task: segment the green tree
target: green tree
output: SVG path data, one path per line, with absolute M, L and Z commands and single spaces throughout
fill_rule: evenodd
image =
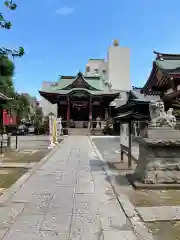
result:
M 14 75 L 14 71 L 15 67 L 13 62 L 6 56 L 0 55 L 0 76 L 12 76 Z
M 7 56 L 11 55 L 13 57 L 22 57 L 24 55 L 24 51 L 23 47 L 19 47 L 18 51 L 17 49 L 9 49 L 5 47 L 0 47 L 0 56 Z M 12 23 L 4 18 L 3 14 L 0 11 L 0 28 L 7 29 L 7 30 L 11 29 L 12 25 Z M 14 11 L 16 10 L 17 6 L 18 5 L 11 0 L 6 0 L 4 3 L 5 7 L 9 8 L 9 10 Z
M 14 64 L 9 60 L 7 56 L 0 56 L 0 91 L 2 93 L 6 96 L 10 98 L 14 98 L 15 96 L 15 90 L 12 78 L 14 73 Z M 1 102 L 1 107 L 5 108 L 5 109 L 9 110 L 11 109 L 12 101 L 11 99 L 11 101 L 7 101 L 2 104 Z
M 29 115 L 30 107 L 30 103 L 28 99 L 25 95 L 21 94 L 17 94 L 16 99 L 17 97 L 18 102 L 18 106 L 16 112 L 19 110 L 19 116 L 20 120 L 24 118 L 27 119 L 28 119 Z
M 34 123 L 35 126 L 37 130 L 38 135 L 39 135 L 39 131 L 41 124 L 42 126 L 43 115 L 42 108 L 39 106 L 37 106 L 35 110 Z
M 17 118 L 17 127 L 20 124 L 22 119 L 27 119 L 29 115 L 30 104 L 28 98 L 22 94 L 16 93 L 15 96 L 16 97 L 12 100 L 11 109 L 14 115 L 15 114 Z

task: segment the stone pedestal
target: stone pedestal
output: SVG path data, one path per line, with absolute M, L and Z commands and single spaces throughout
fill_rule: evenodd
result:
M 157 128 L 149 128 L 147 132 L 148 138 L 136 137 L 135 139 L 139 145 L 139 157 L 137 166 L 133 175 L 133 179 L 142 183 L 147 184 L 180 184 L 180 131 L 174 130 L 168 127 L 163 127 Z

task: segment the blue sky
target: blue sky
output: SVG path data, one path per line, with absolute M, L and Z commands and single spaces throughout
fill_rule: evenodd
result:
M 22 92 L 28 92 L 31 94 L 36 95 L 41 86 L 43 80 L 53 81 L 57 80 L 59 74 L 66 75 L 72 75 L 76 74 L 78 70 L 84 71 L 85 65 L 89 57 L 94 58 L 105 58 L 108 47 L 114 39 L 118 39 L 121 45 L 131 48 L 131 81 L 133 85 L 140 86 L 146 81 L 152 66 L 152 62 L 154 58 L 153 50 L 172 53 L 180 53 L 180 13 L 179 15 L 180 4 L 180 0 L 110 0 L 90 0 L 92 1 L 79 0 L 16 0 L 18 7 L 16 12 L 7 11 L 1 2 L 0 9 L 8 19 L 12 20 L 13 26 L 12 30 L 6 31 L 1 29 L 0 36 L 2 46 L 13 47 L 24 46 L 26 54 L 23 58 L 15 60 L 16 72 L 14 79 L 17 89 Z

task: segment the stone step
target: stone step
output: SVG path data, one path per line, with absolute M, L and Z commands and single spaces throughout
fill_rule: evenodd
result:
M 69 128 L 68 131 L 69 136 L 70 135 L 74 135 L 87 136 L 89 131 L 87 128 Z

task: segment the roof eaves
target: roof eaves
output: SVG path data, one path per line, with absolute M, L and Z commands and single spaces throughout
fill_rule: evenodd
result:
M 161 57 L 166 59 L 170 59 L 168 60 L 173 59 L 179 59 L 180 61 L 180 54 L 176 54 L 162 53 L 155 51 L 152 52 L 157 55 L 156 58 L 157 59 L 159 59 Z
M 153 64 L 152 69 L 147 81 L 146 82 L 141 90 L 141 93 L 144 93 L 147 87 L 151 81 L 154 73 L 155 73 L 155 72 L 157 68 L 156 61 L 153 61 Z

